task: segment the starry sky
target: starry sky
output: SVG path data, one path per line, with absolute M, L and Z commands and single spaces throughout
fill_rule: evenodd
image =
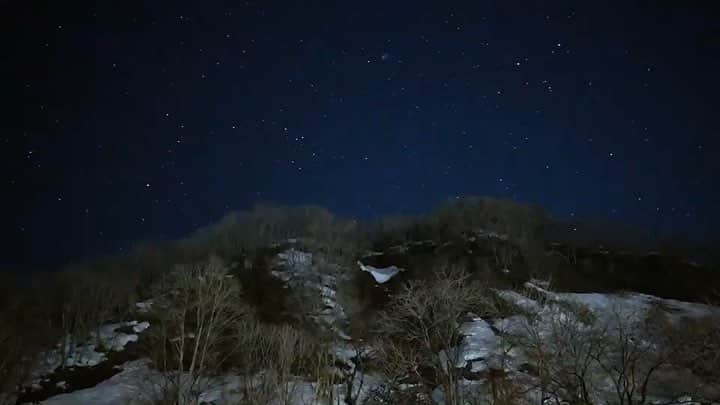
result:
M 382 2 L 258 1 L 156 1 L 78 2 L 1 1 L 3 118 L 0 130 L 3 240 L 0 267 L 39 268 L 125 249 L 137 240 L 178 237 L 219 219 L 230 210 L 250 208 L 256 202 L 322 205 L 343 216 L 374 218 L 384 214 L 425 212 L 449 198 L 468 195 L 507 197 L 543 206 L 556 218 L 591 218 L 626 223 L 659 232 L 714 235 L 720 222 L 719 162 L 720 8 L 715 1 L 386 1 Z

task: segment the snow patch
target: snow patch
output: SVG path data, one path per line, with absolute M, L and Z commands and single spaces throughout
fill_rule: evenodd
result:
M 93 367 L 107 359 L 106 351 L 122 351 L 128 343 L 138 341 L 138 334 L 144 331 L 150 326 L 149 322 L 130 321 L 103 325 L 96 330 L 91 332 L 88 341 L 79 341 L 72 336 L 66 336 L 63 342 L 59 343 L 55 349 L 44 352 L 32 373 L 33 378 L 38 378 L 52 373 L 61 365 L 68 368 L 77 367 Z M 135 333 L 124 333 L 117 330 L 130 326 Z
M 493 322 L 493 326 L 502 334 L 513 335 L 518 335 L 526 331 L 526 325 L 527 321 L 525 317 L 521 315 L 514 315 L 509 317 L 505 318 L 498 319 Z
M 312 254 L 303 252 L 293 248 L 284 252 L 278 253 L 278 257 L 280 260 L 280 264 L 281 264 L 288 268 L 289 271 L 305 271 L 311 266 L 312 262 Z
M 137 307 L 139 313 L 147 313 L 151 310 L 154 303 L 155 302 L 151 299 L 149 300 L 144 301 L 140 302 L 138 302 L 134 305 Z
M 497 346 L 497 338 L 490 325 L 484 320 L 480 318 L 475 318 L 470 322 L 463 323 L 460 328 L 460 332 L 464 337 L 461 342 L 460 351 L 461 359 L 465 362 L 487 358 L 494 352 Z
M 161 380 L 159 374 L 149 368 L 147 359 L 125 363 L 121 372 L 94 387 L 51 397 L 41 403 L 48 405 L 99 405 L 103 404 L 112 405 L 124 405 L 133 404 L 138 405 L 146 403 L 153 398 L 153 383 L 158 384 Z
M 145 321 L 142 322 L 133 324 L 133 331 L 136 333 L 140 333 L 147 329 L 150 325 L 149 322 Z
M 496 353 L 498 346 L 497 337 L 491 327 L 485 320 L 476 317 L 472 321 L 463 323 L 460 327 L 460 333 L 463 337 L 459 347 L 453 347 L 443 350 L 438 353 L 439 358 L 444 368 L 446 364 L 452 364 L 457 368 L 463 368 L 471 364 L 471 371 L 478 372 L 488 368 L 484 361 L 490 358 Z
M 515 291 L 509 290 L 500 290 L 496 292 L 498 293 L 499 297 L 513 304 L 526 311 L 531 312 L 535 312 L 540 310 L 540 305 L 536 301 L 521 294 Z
M 383 268 L 376 268 L 372 266 L 365 265 L 359 261 L 357 262 L 362 271 L 369 272 L 373 277 L 377 283 L 382 284 L 387 282 L 391 279 L 402 270 L 396 266 L 392 266 Z

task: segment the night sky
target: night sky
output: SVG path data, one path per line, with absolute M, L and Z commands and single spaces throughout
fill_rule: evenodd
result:
M 0 262 L 3 268 L 41 268 L 96 255 L 116 252 L 139 240 L 177 237 L 217 220 L 230 210 L 250 208 L 256 202 L 321 205 L 345 217 L 372 218 L 385 214 L 425 212 L 451 197 L 470 195 L 507 197 L 543 206 L 556 218 L 596 218 L 625 223 L 658 232 L 678 232 L 701 237 L 718 234 L 720 198 L 717 176 L 720 171 L 720 7 L 716 1 L 496 1 L 387 1 L 383 2 L 249 1 L 178 1 L 36 2 L 0 1 L 2 125 L 0 129 L 3 241 Z

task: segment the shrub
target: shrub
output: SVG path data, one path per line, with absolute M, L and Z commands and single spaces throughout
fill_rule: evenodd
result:
M 716 316 L 707 316 L 697 319 L 685 319 L 672 329 L 671 336 L 678 350 L 673 361 L 677 364 L 690 370 L 705 382 L 720 387 L 720 319 Z M 715 401 L 720 398 L 711 398 Z
M 332 383 L 325 373 L 325 367 L 330 364 L 330 358 L 323 340 L 291 325 L 264 324 L 251 317 L 236 325 L 236 330 L 233 336 L 238 349 L 233 356 L 233 365 L 238 368 L 244 381 L 241 395 L 243 403 L 256 404 L 266 404 L 275 401 L 280 404 L 289 404 L 297 393 L 295 384 L 298 376 L 306 376 L 315 381 L 329 381 L 318 389 L 323 391 L 323 387 L 328 390 L 324 393 L 329 393 L 329 387 Z
M 486 315 L 496 313 L 493 303 L 480 285 L 471 281 L 469 275 L 462 269 L 451 267 L 445 267 L 438 270 L 435 278 L 427 281 L 409 282 L 403 290 L 391 297 L 386 309 L 380 312 L 376 327 L 377 334 L 382 337 L 380 344 L 381 362 L 384 372 L 391 382 L 396 384 L 402 380 L 409 378 L 419 381 L 428 387 L 441 386 L 447 404 L 462 404 L 463 396 L 459 386 L 460 370 L 456 366 L 460 353 L 458 348 L 461 337 L 460 331 L 461 317 L 470 311 Z M 447 356 L 439 356 L 442 351 Z

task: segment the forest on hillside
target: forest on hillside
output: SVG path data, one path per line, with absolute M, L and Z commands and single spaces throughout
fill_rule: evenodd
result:
M 628 233 L 599 232 L 596 227 L 555 221 L 539 208 L 505 200 L 475 197 L 450 202 L 424 216 L 396 216 L 369 223 L 338 217 L 320 207 L 258 206 L 251 211 L 234 213 L 177 241 L 143 242 L 128 253 L 75 264 L 50 274 L 33 274 L 0 283 L 0 379 L 4 402 L 43 400 L 66 391 L 59 382 L 72 381 L 72 391 L 90 387 L 115 375 L 123 364 L 145 358 L 162 383 L 160 403 L 197 403 L 207 378 L 233 373 L 243 378 L 242 403 L 261 404 L 284 397 L 279 403 L 292 403 L 290 388 L 301 378 L 313 382 L 316 396 L 341 398 L 346 403 L 418 403 L 440 395 L 446 404 L 465 404 L 476 395 L 496 404 L 523 403 L 531 391 L 546 399 L 586 404 L 599 402 L 598 374 L 615 381 L 616 400 L 623 404 L 649 403 L 654 380 L 664 370 L 686 369 L 702 385 L 701 396 L 709 399 L 720 380 L 720 330 L 712 308 L 719 303 L 720 270 L 710 256 L 700 264 L 688 258 L 695 253 L 685 246 L 639 240 L 628 242 Z M 525 361 L 496 352 L 466 362 L 462 341 L 468 340 L 468 328 L 504 350 L 523 348 Z M 631 314 L 618 307 L 595 309 L 599 292 L 628 304 Z M 469 394 L 464 381 L 484 381 L 489 392 Z M 341 359 L 333 348 L 339 340 L 353 355 Z M 383 377 L 368 393 L 360 378 Z M 89 346 L 98 359 L 88 360 L 85 351 Z M 125 336 L 120 346 L 109 336 Z M 259 386 L 249 381 L 263 374 Z

